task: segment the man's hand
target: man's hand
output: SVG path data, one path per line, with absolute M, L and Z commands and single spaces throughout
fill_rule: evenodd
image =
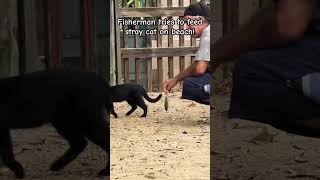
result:
M 169 93 L 174 86 L 178 83 L 178 80 L 174 78 L 170 79 L 167 80 L 163 83 L 162 88 L 165 93 Z

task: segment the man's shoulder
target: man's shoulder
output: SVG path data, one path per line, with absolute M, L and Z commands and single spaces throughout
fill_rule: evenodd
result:
M 210 23 L 204 30 L 201 35 L 201 37 L 209 36 L 210 38 Z

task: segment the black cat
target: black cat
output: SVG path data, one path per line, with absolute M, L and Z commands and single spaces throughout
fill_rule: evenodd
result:
M 140 85 L 139 84 L 127 83 L 129 84 L 124 84 L 113 86 L 112 85 L 110 89 L 112 102 L 118 102 L 127 101 L 128 103 L 132 108 L 132 109 L 125 114 L 128 116 L 136 110 L 138 106 L 142 108 L 144 112 L 141 116 L 142 117 L 146 117 L 147 115 L 147 106 L 144 101 L 142 97 L 143 97 L 148 101 L 154 103 L 160 100 L 163 94 L 159 94 L 155 99 L 150 98 L 147 93 L 145 89 Z M 111 114 L 113 114 L 116 119 L 118 117 L 114 110 L 115 109 L 112 109 Z
M 98 174 L 103 175 L 110 175 L 110 142 L 109 118 L 105 116 L 105 110 L 110 112 L 113 106 L 110 97 L 109 87 L 104 80 L 93 73 L 83 72 L 70 72 L 51 70 L 22 75 L 22 76 L 0 79 L 0 156 L 4 164 L 15 173 L 17 178 L 24 178 L 24 171 L 22 165 L 15 160 L 12 147 L 12 143 L 10 135 L 10 129 L 16 129 L 33 128 L 46 123 L 51 123 L 55 128 L 59 134 L 67 140 L 70 146 L 66 153 L 51 165 L 51 170 L 56 171 L 60 170 L 76 158 L 85 148 L 87 144 L 87 139 L 99 146 L 107 152 L 108 158 L 107 166 Z

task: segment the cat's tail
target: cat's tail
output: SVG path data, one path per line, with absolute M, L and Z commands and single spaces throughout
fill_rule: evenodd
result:
M 150 98 L 146 92 L 144 93 L 143 94 L 144 98 L 148 101 L 154 103 L 160 100 L 162 96 L 162 94 L 160 94 L 154 99 Z

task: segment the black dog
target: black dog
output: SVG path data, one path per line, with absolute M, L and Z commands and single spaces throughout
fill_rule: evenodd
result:
M 147 107 L 142 97 L 143 97 L 148 101 L 154 103 L 160 100 L 163 94 L 159 94 L 155 99 L 150 98 L 147 93 L 146 91 L 141 85 L 137 84 L 121 84 L 123 85 L 111 86 L 111 96 L 112 102 L 118 102 L 127 101 L 128 103 L 132 108 L 132 109 L 125 114 L 128 116 L 132 113 L 137 109 L 137 106 L 141 107 L 144 111 L 143 115 L 140 116 L 142 117 L 146 117 L 147 113 Z M 112 107 L 111 115 L 112 113 L 116 119 L 118 117 L 116 113 Z
M 109 117 L 105 118 L 106 109 L 109 113 L 113 106 L 109 94 L 109 87 L 103 80 L 93 73 L 83 72 L 75 72 L 55 70 L 37 72 L 15 77 L 0 80 L 0 117 L 0 157 L 2 157 L 3 163 L 15 173 L 17 178 L 24 178 L 24 171 L 22 165 L 16 161 L 14 157 L 10 135 L 10 129 L 19 129 L 36 127 L 50 122 L 56 129 L 59 134 L 67 140 L 70 146 L 66 153 L 51 165 L 51 170 L 56 171 L 60 170 L 72 161 L 83 151 L 87 144 L 87 139 L 99 146 L 108 153 L 108 162 L 106 167 L 100 171 L 99 175 L 110 175 L 110 150 L 109 137 L 110 133 L 109 126 Z

